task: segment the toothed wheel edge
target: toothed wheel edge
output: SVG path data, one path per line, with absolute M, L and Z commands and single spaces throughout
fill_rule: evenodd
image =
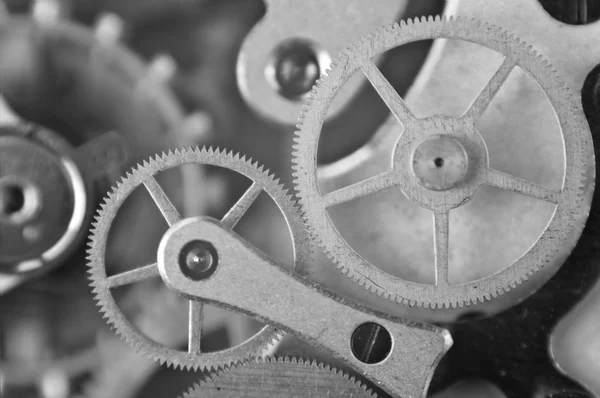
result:
M 151 359 L 175 368 L 198 369 L 215 369 L 237 363 L 245 359 L 263 355 L 273 345 L 281 339 L 284 333 L 268 325 L 243 344 L 221 351 L 194 355 L 160 345 L 149 339 L 132 326 L 117 306 L 108 287 L 104 258 L 109 228 L 119 208 L 127 197 L 148 178 L 162 171 L 186 164 L 195 163 L 223 167 L 237 172 L 261 184 L 263 189 L 275 202 L 284 216 L 291 232 L 295 255 L 295 268 L 301 272 L 306 272 L 306 265 L 312 256 L 312 248 L 306 244 L 308 235 L 292 197 L 276 179 L 255 162 L 237 154 L 210 148 L 188 148 L 159 155 L 134 168 L 108 193 L 94 218 L 88 244 L 88 272 L 93 294 L 102 315 L 121 338 L 138 351 Z
M 546 264 L 561 246 L 555 243 L 534 265 L 522 266 L 510 276 L 505 271 L 515 266 L 520 260 L 490 278 L 495 279 L 494 283 L 484 284 L 481 280 L 459 285 L 449 285 L 456 290 L 450 294 L 425 294 L 417 288 L 418 284 L 394 278 L 380 271 L 375 281 L 366 276 L 366 271 L 377 271 L 373 265 L 364 260 L 347 254 L 354 251 L 339 235 L 331 222 L 321 209 L 317 209 L 312 198 L 319 193 L 316 178 L 316 150 L 323 120 L 330 100 L 346 77 L 359 68 L 360 61 L 409 42 L 437 37 L 471 41 L 505 54 L 509 53 L 518 59 L 517 65 L 524 69 L 542 86 L 558 117 L 562 127 L 567 159 L 564 189 L 569 189 L 573 199 L 567 209 L 558 207 L 552 221 L 560 215 L 565 227 L 560 230 L 548 228 L 534 246 L 534 249 L 542 239 L 564 243 L 568 234 L 575 226 L 577 237 L 581 234 L 584 223 L 576 224 L 575 217 L 579 214 L 586 177 L 586 166 L 591 162 L 587 150 L 591 147 L 591 136 L 582 112 L 577 111 L 572 94 L 549 63 L 531 47 L 499 27 L 472 19 L 438 16 L 404 21 L 379 29 L 342 53 L 332 62 L 331 67 L 315 84 L 308 97 L 300 116 L 293 147 L 293 169 L 294 185 L 306 224 L 328 256 L 333 260 L 340 271 L 364 288 L 381 297 L 404 305 L 437 308 L 461 307 L 490 300 L 509 291 L 527 280 Z M 382 285 L 393 286 L 387 290 Z
M 270 357 L 244 361 L 235 365 L 229 366 L 204 376 L 184 393 L 180 398 L 194 398 L 207 395 L 209 390 L 217 393 L 222 390 L 221 387 L 211 388 L 220 384 L 228 386 L 228 378 L 244 372 L 249 368 L 262 371 L 261 378 L 264 386 L 264 379 L 273 378 L 280 376 L 277 372 L 285 373 L 291 366 L 295 368 L 304 375 L 308 371 L 327 373 L 332 377 L 328 380 L 321 378 L 311 378 L 319 382 L 325 382 L 328 393 L 334 392 L 334 396 L 342 396 L 340 391 L 335 395 L 336 389 L 343 388 L 343 393 L 359 394 L 351 396 L 376 398 L 377 396 L 370 388 L 359 379 L 330 365 L 315 360 L 286 356 L 284 357 Z M 285 380 L 289 383 L 290 377 L 286 372 Z M 326 384 L 329 380 L 333 384 Z M 309 393 L 314 394 L 314 390 Z

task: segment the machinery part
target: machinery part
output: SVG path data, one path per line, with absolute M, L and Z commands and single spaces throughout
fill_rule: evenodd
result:
M 376 395 L 357 379 L 328 365 L 319 362 L 289 357 L 258 359 L 223 370 L 205 377 L 192 387 L 182 398 L 210 398 L 243 397 L 247 398 L 282 397 L 304 398 L 309 397 L 375 397 Z
M 120 44 L 119 24 L 106 23 L 108 17 L 101 18 L 95 31 L 74 23 L 56 18 L 62 13 L 52 11 L 52 2 L 46 2 L 46 13 L 35 7 L 34 17 L 14 16 L 0 22 L 0 91 L 5 100 L 0 101 L 0 123 L 15 132 L 14 126 L 37 125 L 39 131 L 51 130 L 58 134 L 45 133 L 43 144 L 59 148 L 59 135 L 70 144 L 69 154 L 86 186 L 86 210 L 94 208 L 97 202 L 96 193 L 104 192 L 125 167 L 149 154 L 169 148 L 189 130 L 200 130 L 196 115 L 186 116 L 167 85 L 175 70 L 173 62 L 167 57 L 159 56 L 148 65 Z M 0 362 L 5 391 L 10 397 L 14 388 L 25 385 L 36 387 L 43 384 L 48 368 L 68 378 L 80 376 L 94 369 L 98 363 L 98 352 L 95 347 L 96 335 L 103 322 L 96 312 L 87 287 L 84 263 L 85 248 L 75 240 L 65 257 L 56 263 L 52 273 L 0 276 L 3 352 Z M 161 232 L 155 230 L 156 219 L 146 214 L 153 202 L 135 200 L 123 213 L 131 214 L 133 221 L 114 225 L 116 240 L 125 244 L 109 254 L 112 266 L 124 270 L 144 251 L 129 231 L 138 227 L 145 232 L 144 239 Z M 196 188 L 204 179 L 197 169 L 185 169 L 179 174 L 171 175 L 164 190 L 171 192 L 186 180 L 185 189 L 194 192 L 193 207 L 207 206 L 203 192 Z M 20 156 L 13 170 L 32 170 L 35 177 L 38 158 Z M 163 315 L 157 328 L 164 328 L 174 314 L 168 312 L 169 318 Z M 32 140 L 21 146 L 34 149 L 46 156 Z M 55 192 L 42 199 L 52 201 L 60 193 L 57 186 Z M 54 210 L 64 216 L 62 204 Z M 185 197 L 176 197 L 176 202 L 185 202 Z
M 586 123 L 571 97 L 570 91 L 542 58 L 522 42 L 495 26 L 464 18 L 448 19 L 436 19 L 409 21 L 377 31 L 338 57 L 333 69 L 314 89 L 303 112 L 297 134 L 294 154 L 296 185 L 306 218 L 328 253 L 342 271 L 372 292 L 403 304 L 437 308 L 460 307 L 490 300 L 525 282 L 556 255 L 556 249 L 580 234 L 584 223 L 575 223 L 575 216 L 587 213 L 588 204 L 582 201 L 587 177 L 587 188 L 593 189 L 593 158 L 588 157 L 591 139 Z M 485 46 L 505 56 L 501 65 L 471 105 L 460 117 L 434 116 L 419 118 L 412 113 L 370 59 L 401 44 L 432 38 L 460 39 Z M 490 166 L 486 144 L 475 126 L 513 69 L 518 66 L 536 79 L 549 100 L 560 123 L 565 155 L 564 182 L 554 189 L 504 173 Z M 322 195 L 318 185 L 316 156 L 320 133 L 328 106 L 341 85 L 360 68 L 405 130 L 394 144 L 394 151 L 384 173 Z M 452 282 L 449 276 L 449 210 L 466 205 L 484 185 L 515 192 L 556 205 L 549 222 L 533 246 L 521 257 L 491 274 L 470 281 Z M 359 255 L 339 233 L 329 214 L 329 208 L 396 186 L 411 200 L 434 213 L 435 276 L 432 284 L 410 281 L 381 270 Z
M 323 288 L 291 273 L 246 242 L 219 221 L 208 217 L 186 218 L 172 224 L 161 241 L 158 252 L 158 268 L 162 279 L 170 289 L 188 298 L 206 301 L 227 309 L 238 311 L 291 333 L 351 367 L 395 397 L 410 397 L 425 396 L 435 367 L 452 343 L 451 335 L 445 330 L 437 327 L 388 316 L 334 296 Z M 190 246 L 200 242 L 209 248 L 213 259 L 202 275 L 189 275 L 190 263 L 182 260 L 187 259 Z M 372 355 L 375 341 L 362 344 L 356 340 L 365 338 L 363 333 L 356 331 L 366 324 L 375 324 L 374 332 L 369 339 L 381 339 L 376 335 L 381 334 L 389 344 L 382 345 L 387 351 L 381 355 Z M 360 350 L 361 345 L 368 350 Z
M 43 136 L 44 146 L 60 147 L 62 163 L 67 162 L 68 178 L 44 182 L 48 185 L 43 193 L 39 183 L 32 184 L 40 164 L 28 164 L 39 157 L 23 156 L 13 159 L 11 168 L 5 168 L 4 199 L 19 200 L 23 193 L 29 193 L 25 205 L 37 205 L 43 215 L 50 211 L 50 204 L 39 203 L 57 195 L 42 196 L 53 184 L 55 190 L 73 190 L 73 217 L 69 223 L 68 209 L 53 215 L 56 226 L 49 227 L 36 219 L 36 225 L 26 225 L 26 240 L 36 240 L 34 249 L 25 255 L 12 248 L 10 253 L 2 253 L 2 272 L 15 272 L 19 269 L 39 269 L 42 263 L 34 258 L 48 249 L 43 262 L 49 268 L 65 262 L 65 253 L 72 250 L 86 213 L 94 207 L 94 187 L 102 192 L 104 178 L 115 179 L 121 174 L 121 168 L 131 163 L 135 150 L 145 155 L 171 146 L 163 129 L 179 131 L 181 135 L 198 124 L 196 116 L 185 119 L 174 98 L 163 86 L 170 76 L 169 60 L 160 57 L 147 68 L 134 56 L 119 45 L 119 23 L 105 23 L 117 17 L 107 16 L 100 19 L 95 33 L 66 21 L 48 20 L 48 15 L 61 14 L 57 11 L 44 13 L 35 8 L 38 20 L 16 17 L 8 20 L 0 26 L 0 52 L 7 55 L 0 67 L 2 82 L 0 89 L 11 105 L 32 120 L 40 121 L 43 126 L 54 125 L 61 136 L 41 127 L 24 127 L 24 132 L 16 132 L 15 122 L 23 124 L 23 117 L 13 117 L 12 135 L 23 135 L 27 129 L 42 131 L 35 135 L 36 147 L 18 140 L 5 140 L 5 150 L 13 152 L 17 143 L 20 150 L 38 148 Z M 29 210 L 29 216 L 16 224 L 3 217 L 2 223 L 20 228 L 34 216 Z M 13 63 L 12 51 L 17 51 L 23 57 L 17 65 Z M 188 179 L 201 179 L 197 171 L 186 171 Z M 61 232 L 62 224 L 68 224 L 68 233 L 61 239 Z M 30 170 L 28 175 L 22 175 L 14 170 Z M 60 101 L 52 100 L 57 94 L 61 97 Z M 126 85 L 133 90 L 124 92 Z
M 520 306 L 501 316 L 475 322 L 470 329 L 475 337 L 469 335 L 459 336 L 460 330 L 454 330 L 451 335 L 456 336 L 455 349 L 463 345 L 462 353 L 477 353 L 475 357 L 467 356 L 455 362 L 461 364 L 486 363 L 484 372 L 491 376 L 500 385 L 513 383 L 513 396 L 520 397 L 528 391 L 537 391 L 535 386 L 543 376 L 551 383 L 555 377 L 561 383 L 566 379 L 556 376 L 556 365 L 569 378 L 577 381 L 589 391 L 588 395 L 600 395 L 600 361 L 593 348 L 600 345 L 599 335 L 595 332 L 600 326 L 597 308 L 600 303 L 597 260 L 598 222 L 598 194 L 593 197 L 591 183 L 594 173 L 590 171 L 584 201 L 592 202 L 588 221 L 581 236 L 568 260 L 541 290 Z M 597 44 L 597 38 L 600 33 L 600 22 L 574 26 L 563 24 L 547 14 L 539 0 L 509 0 L 485 4 L 475 0 L 453 0 L 448 14 L 460 17 L 493 21 L 543 52 L 550 60 L 568 87 L 575 93 L 582 93 L 581 101 L 576 101 L 577 112 L 586 114 L 594 138 L 598 136 L 600 123 L 592 103 L 596 101 L 588 88 L 594 77 L 592 72 L 600 58 L 600 48 Z M 406 99 L 412 110 L 430 108 L 444 97 L 459 103 L 469 98 L 460 98 L 469 92 L 468 86 L 477 85 L 478 78 L 466 72 L 464 66 L 466 57 L 480 67 L 490 62 L 489 54 L 464 42 L 452 41 L 438 47 L 420 82 Z M 515 118 L 514 123 L 503 123 L 504 119 L 494 118 L 498 134 L 506 135 L 514 125 L 528 126 L 527 136 L 538 131 L 535 139 L 547 148 L 542 139 L 549 126 L 537 116 L 531 124 L 524 118 Z M 518 109 L 534 105 L 540 101 L 538 96 L 529 94 L 521 88 L 510 97 L 510 109 Z M 523 150 L 513 147 L 511 162 L 527 167 L 527 154 L 532 153 L 542 157 L 544 151 L 533 150 L 528 146 Z M 588 215 L 587 206 L 583 206 L 576 222 L 583 224 Z M 434 107 L 439 112 L 452 112 L 453 106 L 446 100 L 441 107 Z M 495 239 L 507 234 L 508 230 L 491 232 Z M 600 150 L 597 138 L 588 151 Z M 453 81 L 466 81 L 458 90 Z M 567 11 L 575 2 L 554 2 L 565 4 Z M 509 102 L 503 101 L 497 108 L 505 107 Z M 357 169 L 368 167 L 364 164 L 356 164 Z M 506 370 L 507 378 L 502 377 L 501 369 Z M 524 330 L 524 336 L 514 332 Z M 552 352 L 552 358 L 548 358 L 548 351 Z M 565 252 L 562 257 L 566 258 L 569 252 Z M 530 348 L 524 350 L 522 344 Z
M 72 147 L 62 137 L 51 131 L 29 124 L 20 124 L 11 126 L 0 126 L 0 238 L 4 243 L 0 252 L 0 272 L 14 274 L 36 272 L 59 265 L 71 252 L 85 229 L 88 213 L 88 191 L 85 180 L 74 159 Z
M 285 125 L 295 125 L 303 103 L 313 84 L 330 66 L 332 54 L 336 54 L 350 43 L 385 23 L 395 21 L 406 7 L 407 1 L 386 0 L 378 2 L 377 7 L 373 7 L 370 3 L 358 0 L 345 3 L 343 7 L 333 0 L 323 1 L 314 0 L 298 2 L 293 0 L 281 1 L 270 1 L 266 2 L 266 14 L 248 35 L 241 48 L 237 65 L 237 78 L 240 90 L 250 106 L 263 116 Z M 348 84 L 332 104 L 329 116 L 336 115 L 357 92 L 364 79 L 355 79 Z
M 111 276 L 106 275 L 106 245 L 110 226 L 119 208 L 134 189 L 143 184 L 149 192 L 170 226 L 182 219 L 153 176 L 162 171 L 186 164 L 198 164 L 216 166 L 230 169 L 251 179 L 254 183 L 223 218 L 221 222 L 225 228 L 233 228 L 262 191 L 266 192 L 274 201 L 285 218 L 292 236 L 295 261 L 295 271 L 302 275 L 309 274 L 308 264 L 311 253 L 309 239 L 294 203 L 274 178 L 253 163 L 237 155 L 216 150 L 195 148 L 172 152 L 145 162 L 120 182 L 108 195 L 101 207 L 91 232 L 88 259 L 91 284 L 95 298 L 108 321 L 127 342 L 149 357 L 175 367 L 199 369 L 222 367 L 252 356 L 259 355 L 280 337 L 282 333 L 267 325 L 258 333 L 240 345 L 221 351 L 202 353 L 200 347 L 202 312 L 202 302 L 190 300 L 189 313 L 189 339 L 187 352 L 172 349 L 159 345 L 133 328 L 116 304 L 110 289 L 159 276 L 158 267 L 156 263 Z M 203 277 L 206 265 L 210 270 L 211 256 L 202 245 L 191 247 L 185 261 L 189 264 L 192 276 Z

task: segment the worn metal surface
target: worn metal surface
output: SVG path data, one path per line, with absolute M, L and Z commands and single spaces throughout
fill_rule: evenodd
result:
M 200 300 L 247 314 L 291 333 L 351 367 L 395 397 L 420 397 L 425 395 L 435 367 L 452 343 L 449 333 L 444 329 L 375 312 L 352 302 L 341 300 L 319 286 L 295 275 L 280 266 L 238 236 L 217 220 L 204 217 L 184 219 L 172 225 L 159 244 L 158 267 L 161 276 L 169 288 L 193 300 Z M 369 364 L 357 359 L 351 349 L 350 343 L 356 328 L 365 323 L 375 323 L 383 327 L 392 337 L 393 343 L 387 357 L 381 362 Z M 188 243 L 195 240 L 209 241 L 216 249 L 219 259 L 216 271 L 211 277 L 201 281 L 189 280 L 180 267 L 178 259 L 182 250 Z
M 323 397 L 351 397 L 358 398 L 375 397 L 375 394 L 359 381 L 345 373 L 330 366 L 318 362 L 290 357 L 258 359 L 215 373 L 203 378 L 188 391 L 181 398 L 239 398 L 289 397 L 294 398 Z
M 222 152 L 218 150 L 197 148 L 177 151 L 152 159 L 135 169 L 109 193 L 96 219 L 90 237 L 90 248 L 88 254 L 88 262 L 94 295 L 108 321 L 127 342 L 152 359 L 178 367 L 197 368 L 218 368 L 263 353 L 270 345 L 278 340 L 282 333 L 267 325 L 258 333 L 240 345 L 225 350 L 213 352 L 202 352 L 200 345 L 202 311 L 202 302 L 189 301 L 189 340 L 187 352 L 169 348 L 155 342 L 132 327 L 116 304 L 112 295 L 111 289 L 159 276 L 159 269 L 156 263 L 133 269 L 127 272 L 107 277 L 105 251 L 110 226 L 119 208 L 125 200 L 135 189 L 143 184 L 149 192 L 168 224 L 175 225 L 182 219 L 180 214 L 167 197 L 154 177 L 157 173 L 186 164 L 197 164 L 223 167 L 244 175 L 253 181 L 253 185 L 224 217 L 222 223 L 229 228 L 233 228 L 261 191 L 266 192 L 280 209 L 287 222 L 293 241 L 295 263 L 294 270 L 303 275 L 310 272 L 305 266 L 311 262 L 307 260 L 311 255 L 309 239 L 294 203 L 291 198 L 275 179 L 256 164 L 232 153 Z
M 500 28 L 480 22 L 462 18 L 451 20 L 435 19 L 403 23 L 376 31 L 342 54 L 335 62 L 336 66 L 313 92 L 303 113 L 294 154 L 296 185 L 308 221 L 325 248 L 341 269 L 366 288 L 385 298 L 405 304 L 437 308 L 476 304 L 499 296 L 528 280 L 535 272 L 551 263 L 554 272 L 581 232 L 589 206 L 589 193 L 593 186 L 593 157 L 589 130 L 579 105 L 546 61 L 524 43 Z M 505 57 L 470 105 L 458 115 L 436 109 L 423 115 L 400 98 L 370 59 L 398 45 L 428 38 L 458 39 L 485 46 Z M 316 153 L 324 116 L 339 87 L 358 69 L 365 74 L 403 128 L 401 132 L 390 130 L 378 152 L 372 154 L 385 168 L 372 177 L 325 193 L 319 186 Z M 555 132 L 557 119 L 560 125 L 559 135 L 554 137 L 562 164 L 553 168 L 538 162 L 537 168 L 553 182 L 536 183 L 537 177 L 522 178 L 516 173 L 505 173 L 488 157 L 489 134 L 480 123 L 481 116 L 499 103 L 493 99 L 517 65 L 537 82 L 550 103 Z M 437 134 L 448 135 L 460 142 L 468 154 L 468 172 L 456 186 L 442 191 L 427 189 L 412 172 L 411 160 L 415 150 L 425 138 Z M 524 253 L 514 253 L 514 248 L 503 244 L 499 231 L 481 212 L 503 196 L 500 192 L 483 189 L 483 185 L 517 193 L 537 200 L 519 201 L 510 196 L 509 206 L 499 207 L 493 215 L 518 216 L 509 225 L 526 229 L 537 222 L 542 228 L 518 237 L 523 240 L 516 248 Z M 413 210 L 407 203 L 407 199 L 434 213 L 434 244 L 424 237 L 423 228 L 425 221 L 423 209 Z M 349 219 L 353 228 L 352 237 L 346 238 L 335 222 L 343 217 Z M 481 247 L 468 237 L 483 228 L 489 240 Z M 357 200 L 392 187 L 390 196 L 379 196 L 371 202 Z M 383 264 L 368 259 L 376 258 L 373 251 L 394 261 Z M 523 220 L 522 214 L 544 208 L 543 217 L 533 212 L 533 219 Z M 450 244 L 454 226 L 463 238 Z M 498 250 L 505 250 L 499 261 L 490 256 Z M 429 255 L 414 249 L 429 246 Z M 354 201 L 338 211 L 333 206 Z M 377 228 L 376 241 L 367 229 Z M 512 241 L 515 237 L 512 231 L 506 231 Z M 365 257 L 365 245 L 372 247 Z M 362 167 L 361 174 L 372 171 Z M 388 204 L 397 201 L 392 209 Z M 493 241 L 495 250 L 488 247 Z
M 270 0 L 266 2 L 266 12 L 263 18 L 248 35 L 242 45 L 237 64 L 237 77 L 240 88 L 249 105 L 266 118 L 287 125 L 295 125 L 303 104 L 303 100 L 290 100 L 279 94 L 270 82 L 267 73 L 280 45 L 294 39 L 306 40 L 312 43 L 321 59 L 320 72 L 323 73 L 330 67 L 329 60 L 351 43 L 383 24 L 393 22 L 400 16 L 407 5 L 406 1 L 392 0 L 378 1 L 377 7 L 373 7 L 370 3 L 359 0 L 346 1 L 342 7 L 337 1 L 308 0 L 300 2 L 292 0 Z M 341 110 L 357 92 L 365 78 L 360 78 L 352 81 L 341 91 L 331 109 L 329 117 Z

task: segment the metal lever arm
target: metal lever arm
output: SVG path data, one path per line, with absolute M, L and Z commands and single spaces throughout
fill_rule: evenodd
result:
M 403 319 L 389 317 L 336 297 L 322 288 L 290 273 L 217 221 L 209 218 L 187 218 L 173 225 L 163 238 L 158 251 L 158 263 L 161 277 L 171 289 L 191 299 L 196 299 L 246 314 L 296 335 L 301 339 L 327 352 L 355 369 L 394 397 L 424 397 L 436 366 L 452 343 L 451 335 L 444 329 Z M 389 353 L 376 363 L 364 363 L 365 357 L 357 354 L 352 343 L 361 337 L 356 335 L 357 328 L 366 324 L 376 324 L 377 332 L 391 338 Z M 204 259 L 209 256 L 208 266 L 202 271 L 190 267 L 188 247 L 198 247 L 198 243 L 210 248 L 207 253 L 193 252 Z M 370 350 L 375 341 L 366 336 L 366 350 Z

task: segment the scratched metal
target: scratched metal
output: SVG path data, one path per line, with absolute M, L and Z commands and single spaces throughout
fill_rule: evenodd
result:
M 114 300 L 112 289 L 117 287 L 159 277 L 159 269 L 156 262 L 115 275 L 107 276 L 105 252 L 110 226 L 120 207 L 128 196 L 137 188 L 144 184 L 169 226 L 178 224 L 182 218 L 156 180 L 155 175 L 162 171 L 186 164 L 200 164 L 228 168 L 251 179 L 253 184 L 224 217 L 222 223 L 228 229 L 233 228 L 262 190 L 268 194 L 282 212 L 291 233 L 294 253 L 294 270 L 301 275 L 310 274 L 310 269 L 305 267 L 310 264 L 311 248 L 310 241 L 293 201 L 288 194 L 273 176 L 251 161 L 234 154 L 218 150 L 197 148 L 177 151 L 151 159 L 132 171 L 107 197 L 102 205 L 90 236 L 91 241 L 88 256 L 91 283 L 95 297 L 108 321 L 127 342 L 150 358 L 172 366 L 193 369 L 217 368 L 235 363 L 246 358 L 262 354 L 281 337 L 281 332 L 267 325 L 240 345 L 219 351 L 211 352 L 202 351 L 200 339 L 202 333 L 203 303 L 196 300 L 189 300 L 188 339 L 187 351 L 173 349 L 158 343 L 131 325 Z
M 296 184 L 307 221 L 339 268 L 366 288 L 387 299 L 412 306 L 448 308 L 480 303 L 500 296 L 522 284 L 520 299 L 539 288 L 539 281 L 530 277 L 542 268 L 552 269 L 544 273 L 546 280 L 562 263 L 580 234 L 589 208 L 589 193 L 593 187 L 593 157 L 589 129 L 579 103 L 546 61 L 524 43 L 500 28 L 477 21 L 463 18 L 449 20 L 436 18 L 387 27 L 373 33 L 339 56 L 333 69 L 312 92 L 301 118 L 294 155 Z M 431 114 L 420 115 L 397 94 L 370 59 L 397 45 L 429 38 L 443 38 L 472 42 L 504 55 L 470 98 L 462 112 L 449 117 L 440 104 L 453 99 L 437 98 L 437 108 L 427 102 Z M 352 165 L 362 176 L 375 168 L 370 159 L 386 167 L 374 176 L 324 192 L 319 185 L 316 156 L 320 132 L 328 107 L 340 86 L 356 71 L 364 73 L 392 112 L 392 117 L 404 128 L 388 129 L 383 137 L 375 137 L 369 153 Z M 522 102 L 543 94 L 550 105 L 545 111 L 553 128 L 545 130 L 538 124 L 530 129 L 547 134 L 558 129 L 559 133 L 541 141 L 543 145 L 552 140 L 564 157 L 554 156 L 548 163 L 532 156 L 536 167 L 528 170 L 550 178 L 539 184 L 534 176 L 522 178 L 518 173 L 507 172 L 491 158 L 489 147 L 490 137 L 505 139 L 531 130 L 497 126 L 486 133 L 478 121 L 491 110 L 505 112 L 506 96 L 494 102 L 496 92 L 500 95 L 507 79 L 515 75 L 520 79 L 534 79 L 539 86 L 535 91 L 519 88 L 504 94 L 510 98 L 518 95 Z M 430 190 L 421 185 L 411 169 L 412 155 L 422 140 L 435 134 L 447 134 L 461 142 L 468 154 L 469 172 L 459 185 L 443 191 Z M 434 224 L 433 242 L 423 238 L 422 230 Z M 407 202 L 417 203 L 421 210 L 414 212 Z M 387 257 L 388 262 L 368 261 Z M 375 195 L 384 189 L 388 196 Z M 511 115 L 502 114 L 506 120 L 512 121 Z M 457 240 L 453 231 L 463 238 Z
M 299 277 L 279 265 L 257 250 L 217 220 L 205 217 L 183 219 L 172 226 L 163 237 L 158 249 L 158 267 L 162 279 L 168 287 L 190 299 L 200 300 L 246 314 L 291 333 L 351 367 L 394 397 L 425 397 L 435 367 L 452 344 L 452 339 L 446 330 L 426 324 L 393 317 L 370 310 L 355 303 L 339 299 L 319 286 Z M 365 323 L 375 323 L 385 328 L 393 338 L 391 350 L 382 362 L 370 364 L 359 361 L 352 352 L 350 342 L 355 329 Z M 219 258 L 217 269 L 209 278 L 199 281 L 189 280 L 181 270 L 178 259 L 185 245 L 197 239 L 209 242 L 215 247 Z

